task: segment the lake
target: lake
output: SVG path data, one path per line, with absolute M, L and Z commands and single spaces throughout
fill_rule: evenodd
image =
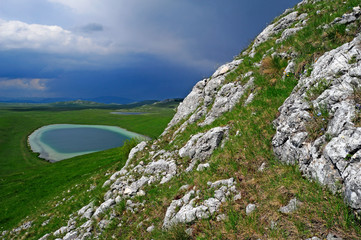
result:
M 39 157 L 47 160 L 51 162 L 55 162 L 77 156 L 122 146 L 126 140 L 133 138 L 139 138 L 143 139 L 147 137 L 131 132 L 121 128 L 113 126 L 95 125 L 86 125 L 64 124 L 56 124 L 42 127 L 33 132 L 28 138 L 28 142 L 33 152 L 40 153 Z

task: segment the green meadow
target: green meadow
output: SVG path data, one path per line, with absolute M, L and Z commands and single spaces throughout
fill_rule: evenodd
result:
M 51 124 L 87 124 L 116 126 L 154 138 L 159 136 L 173 115 L 177 102 L 173 102 L 165 104 L 151 104 L 128 109 L 127 105 L 121 110 L 119 105 L 105 107 L 70 105 L 14 105 L 4 104 L 0 105 L 0 204 L 1 208 L 0 215 L 0 229 L 11 227 L 36 209 L 41 209 L 42 205 L 76 183 L 80 183 L 96 173 L 105 172 L 112 168 L 121 168 L 124 163 L 131 148 L 137 143 L 131 140 L 123 147 L 108 150 L 76 157 L 55 163 L 50 163 L 38 158 L 36 153 L 31 152 L 27 142 L 28 136 L 35 130 L 43 126 Z M 127 115 L 109 114 L 115 110 L 146 113 L 141 115 Z

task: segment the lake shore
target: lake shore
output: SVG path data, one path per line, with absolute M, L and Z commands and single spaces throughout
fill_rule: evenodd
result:
M 100 125 L 89 125 L 67 124 L 54 124 L 50 125 L 44 126 L 36 130 L 28 136 L 28 144 L 31 150 L 36 153 L 40 153 L 38 157 L 50 162 L 55 162 L 70 158 L 95 152 L 102 151 L 100 150 L 83 151 L 71 152 L 63 152 L 58 150 L 53 146 L 43 141 L 43 136 L 45 132 L 56 130 L 66 129 L 71 129 L 92 128 L 112 132 L 124 136 L 128 139 L 136 138 L 142 140 L 149 140 L 150 138 L 146 136 L 137 133 L 131 132 L 125 129 L 118 127 L 114 126 Z M 123 143 L 118 146 L 120 146 L 124 143 Z

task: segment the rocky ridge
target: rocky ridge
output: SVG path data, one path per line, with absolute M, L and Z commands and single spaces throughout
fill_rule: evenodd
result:
M 317 180 L 321 183 L 328 186 L 334 191 L 343 191 L 346 202 L 359 213 L 361 209 L 361 179 L 359 174 L 361 155 L 361 129 L 354 120 L 359 111 L 359 103 L 355 94 L 361 86 L 361 36 L 357 36 L 353 41 L 327 53 L 317 60 L 309 77 L 302 77 L 291 96 L 284 103 L 279 110 L 281 114 L 274 122 L 277 132 L 273 140 L 274 151 L 281 161 L 290 164 L 299 164 L 301 170 L 308 176 Z M 314 139 L 310 139 L 310 126 L 320 120 L 321 127 L 319 136 Z M 316 89 L 320 89 L 316 96 L 311 96 Z

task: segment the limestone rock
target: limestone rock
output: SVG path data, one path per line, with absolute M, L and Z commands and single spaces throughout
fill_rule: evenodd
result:
M 358 152 L 361 148 L 361 128 L 356 128 L 352 120 L 358 110 L 356 104 L 353 99 L 354 89 L 361 86 L 361 79 L 358 65 L 349 60 L 354 58 L 358 63 L 360 54 L 361 36 L 357 36 L 354 40 L 324 54 L 314 65 L 310 76 L 301 78 L 295 89 L 279 109 L 281 115 L 273 122 L 277 132 L 272 141 L 274 152 L 281 161 L 290 164 L 298 164 L 301 170 L 306 176 L 316 179 L 322 184 L 328 186 L 332 192 L 343 191 L 346 201 L 355 211 L 361 211 L 361 183 L 359 175 L 359 169 Z M 321 112 L 317 113 L 321 107 L 326 109 L 329 113 L 330 118 L 327 122 L 327 126 L 322 135 L 316 139 L 309 140 L 307 128 L 312 118 Z M 323 92 L 313 97 L 312 101 L 306 101 L 312 89 L 319 86 L 321 80 L 327 84 Z M 315 113 L 311 113 L 311 107 L 316 108 Z
M 83 207 L 77 212 L 80 216 L 84 214 L 88 209 L 93 207 L 93 203 L 91 203 Z
M 294 61 L 293 61 L 289 62 L 289 63 L 284 71 L 283 79 L 284 79 L 288 76 L 286 75 L 292 74 L 296 71 L 295 70 L 296 65 Z
M 210 167 L 209 163 L 204 163 L 206 164 L 199 164 L 197 167 L 197 171 L 203 171 Z
M 188 236 L 192 236 L 193 232 L 193 229 L 191 228 L 189 228 L 185 230 L 185 232 Z
M 285 206 L 280 208 L 279 210 L 281 213 L 288 214 L 293 212 L 297 210 L 300 205 L 302 205 L 302 203 L 298 200 L 295 198 L 294 198 L 290 200 L 289 204 Z
M 259 172 L 263 172 L 265 169 L 267 165 L 264 161 L 258 169 Z
M 111 184 L 111 180 L 110 179 L 106 181 L 105 181 L 103 185 L 102 186 L 103 188 L 110 185 Z
M 46 234 L 42 237 L 38 239 L 40 240 L 46 240 L 52 235 L 49 234 Z
M 212 188 L 219 188 L 214 191 L 214 196 L 203 201 L 204 202 L 200 201 L 199 197 L 199 193 L 192 190 L 186 193 L 181 199 L 173 200 L 169 207 L 167 209 L 163 223 L 163 228 L 168 229 L 174 225 L 181 223 L 188 223 L 193 221 L 197 219 L 201 219 L 208 218 L 217 212 L 222 202 L 224 202 L 226 197 L 232 193 L 237 192 L 235 188 L 233 179 L 226 179 L 224 180 L 220 180 L 213 183 L 211 181 L 208 185 Z
M 64 236 L 63 240 L 72 240 L 77 239 L 78 235 L 78 232 L 77 231 L 73 231 L 68 233 Z
M 225 76 L 237 68 L 238 65 L 242 63 L 243 59 L 238 59 L 226 64 L 222 66 L 213 74 L 211 78 L 205 79 L 197 83 L 190 93 L 178 107 L 177 112 L 161 136 L 163 136 L 174 126 L 182 120 L 187 120 L 173 133 L 173 139 L 179 133 L 185 130 L 188 125 L 194 123 L 207 114 L 207 121 L 203 125 L 209 124 L 212 122 L 223 113 L 232 109 L 238 101 L 240 97 L 248 86 L 242 86 L 237 84 L 233 84 L 222 86 L 225 80 Z M 212 103 L 216 103 L 208 114 L 208 108 Z
M 148 232 L 152 232 L 155 228 L 155 226 L 153 225 L 149 227 L 145 230 Z
M 339 237 L 333 233 L 329 233 L 327 236 L 327 240 L 341 240 L 343 239 Z
M 268 26 L 257 36 L 255 40 L 250 54 L 249 55 L 250 57 L 254 57 L 255 53 L 255 48 L 257 47 L 264 42 L 265 42 L 271 37 L 274 35 L 279 33 L 289 27 L 295 22 L 299 20 L 303 20 L 305 17 L 305 15 L 302 15 L 298 16 L 298 11 L 293 11 L 295 12 L 288 13 L 287 15 L 280 19 L 276 22 Z
M 241 194 L 240 192 L 239 194 L 235 195 L 233 199 L 235 201 L 237 201 L 242 199 Z
M 210 111 L 207 113 L 205 121 L 198 125 L 203 126 L 208 125 L 215 121 L 218 117 L 234 108 L 247 89 L 254 85 L 254 78 L 252 77 L 243 87 L 242 85 L 235 83 L 230 83 L 226 84 L 218 91 L 216 96 L 212 107 Z
M 60 228 L 53 233 L 54 236 L 57 236 L 62 235 L 68 232 L 66 231 L 68 230 L 66 226 L 64 226 Z
M 250 94 L 246 100 L 244 104 L 244 106 L 246 106 L 250 104 L 253 100 L 256 95 L 256 94 L 252 92 L 251 94 L 250 92 Z
M 225 64 L 218 68 L 212 76 L 212 78 L 215 78 L 228 72 L 232 70 L 238 66 L 238 65 L 242 63 L 243 60 L 241 59 L 239 60 L 235 60 L 229 63 Z
M 141 141 L 143 142 L 140 142 L 137 146 L 132 149 L 131 150 L 128 157 L 129 160 L 133 159 L 136 153 L 141 151 L 145 148 L 147 144 L 146 141 Z
M 99 206 L 96 210 L 93 216 L 95 218 L 102 214 L 107 210 L 113 205 L 115 204 L 115 200 L 114 199 L 110 199 L 106 201 Z
M 256 205 L 254 204 L 248 204 L 246 208 L 246 215 L 249 215 L 256 210 Z
M 175 125 L 180 121 L 196 110 L 199 105 L 200 105 L 204 98 L 204 90 L 209 80 L 205 79 L 200 81 L 199 81 L 193 88 L 191 92 L 183 101 L 178 107 L 175 115 L 164 132 L 163 134 L 165 134 L 169 129 Z
M 317 237 L 314 237 L 306 239 L 307 240 L 321 240 L 321 239 Z
M 82 218 L 90 219 L 92 216 L 94 212 L 94 209 L 92 208 L 88 208 L 86 212 L 82 215 Z
M 228 135 L 229 127 L 217 127 L 212 129 L 205 133 L 200 133 L 195 135 L 188 141 L 184 147 L 179 150 L 179 157 L 188 157 L 192 159 L 190 166 L 188 167 L 186 171 L 191 171 L 195 165 L 198 161 L 198 160 L 202 161 L 209 157 L 213 152 L 221 143 L 224 138 Z
M 284 31 L 281 36 L 281 38 L 276 40 L 277 45 L 279 43 L 280 43 L 285 40 L 299 31 L 303 29 L 303 27 L 294 27 L 296 28 L 291 28 L 284 30 Z
M 218 222 L 223 221 L 224 221 L 228 218 L 227 217 L 225 214 L 221 214 L 219 215 L 218 215 L 216 219 Z
M 347 13 L 345 14 L 341 17 L 335 19 L 331 24 L 348 24 L 354 22 L 359 18 L 361 14 L 361 10 L 360 7 L 354 7 L 352 12 L 351 13 Z

